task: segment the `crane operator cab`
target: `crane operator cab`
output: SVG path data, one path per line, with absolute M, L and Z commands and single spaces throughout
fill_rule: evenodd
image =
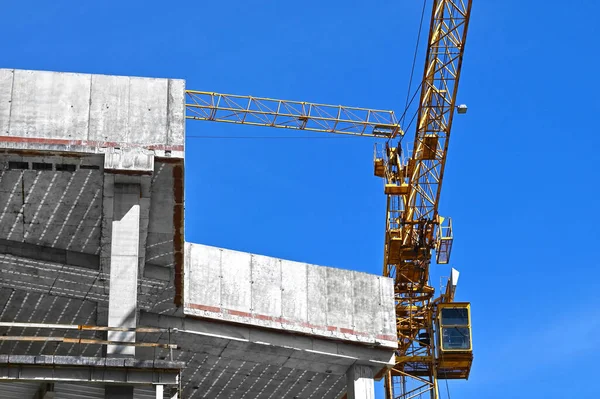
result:
M 438 378 L 443 379 L 468 379 L 473 358 L 472 349 L 471 324 L 470 311 L 470 303 L 451 302 L 438 304 L 438 313 L 436 322 L 437 326 L 438 351 L 437 355 L 438 361 Z

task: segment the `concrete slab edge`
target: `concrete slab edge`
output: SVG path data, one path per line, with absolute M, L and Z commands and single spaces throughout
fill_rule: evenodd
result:
M 378 344 L 383 347 L 392 348 L 397 348 L 396 336 L 380 334 L 375 335 L 346 328 L 331 326 L 319 325 L 303 322 L 299 323 L 279 317 L 270 316 L 227 309 L 218 307 L 206 306 L 198 304 L 186 304 L 184 308 L 185 314 L 215 320 L 254 325 L 258 327 L 265 327 L 262 322 L 267 321 L 280 324 L 280 329 L 290 331 L 339 339 L 340 335 L 346 340 L 367 344 Z

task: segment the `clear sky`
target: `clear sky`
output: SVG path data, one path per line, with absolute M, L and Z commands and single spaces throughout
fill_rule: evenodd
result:
M 469 105 L 469 114 L 455 118 L 440 210 L 443 215 L 453 216 L 456 237 L 451 264 L 462 272 L 456 300 L 472 302 L 475 360 L 469 382 L 450 382 L 451 398 L 589 398 L 599 396 L 593 373 L 599 356 L 600 303 L 598 166 L 600 141 L 595 120 L 600 111 L 596 72 L 600 59 L 597 41 L 600 2 L 577 0 L 566 3 L 553 0 L 475 0 L 458 100 Z M 379 108 L 403 111 L 422 2 L 405 0 L 203 1 L 6 1 L 2 2 L 0 67 L 129 75 L 185 78 L 190 89 Z M 191 241 L 318 264 L 381 273 L 385 209 L 382 182 L 372 175 L 372 139 L 351 138 L 285 139 L 215 139 L 196 136 L 299 136 L 287 131 L 191 121 L 187 124 L 186 157 L 186 238 Z M 448 267 L 436 266 L 432 284 L 439 287 L 439 276 L 448 275 Z M 417 57 L 417 76 L 422 75 L 423 55 Z

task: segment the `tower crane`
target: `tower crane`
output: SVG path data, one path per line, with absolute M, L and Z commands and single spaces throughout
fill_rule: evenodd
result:
M 385 178 L 385 193 L 387 197 L 386 227 L 383 274 L 395 280 L 396 316 L 399 349 L 395 365 L 386 377 L 386 391 L 389 398 L 410 398 L 428 393 L 433 399 L 439 396 L 437 379 L 468 379 L 473 357 L 470 326 L 470 307 L 468 303 L 452 303 L 458 275 L 454 270 L 444 295 L 434 299 L 434 288 L 430 286 L 429 272 L 432 254 L 435 250 L 437 264 L 448 264 L 453 240 L 451 219 L 444 219 L 438 213 L 438 209 L 454 112 L 464 112 L 466 107 L 457 108 L 456 100 L 470 16 L 472 1 L 433 0 L 425 67 L 422 80 L 413 151 L 406 160 L 402 158 L 400 146 L 386 148 L 382 156 L 375 156 L 375 175 Z
M 186 118 L 192 119 L 361 136 L 387 139 L 385 147 L 375 149 L 374 174 L 384 179 L 384 192 L 387 200 L 384 251 L 383 275 L 394 279 L 398 344 L 394 366 L 385 376 L 386 398 L 404 399 L 429 397 L 435 399 L 439 398 L 438 379 L 468 379 L 473 358 L 471 332 L 470 303 L 453 301 L 459 273 L 453 268 L 444 292 L 435 298 L 435 290 L 430 284 L 430 266 L 434 251 L 437 265 L 449 263 L 453 240 L 451 219 L 439 216 L 438 209 L 454 113 L 466 113 L 466 106 L 457 106 L 456 100 L 472 4 L 472 0 L 433 0 L 425 64 L 421 84 L 416 130 L 412 149 L 407 156 L 402 153 L 402 139 L 406 136 L 393 111 L 379 110 L 188 90 L 186 94 Z

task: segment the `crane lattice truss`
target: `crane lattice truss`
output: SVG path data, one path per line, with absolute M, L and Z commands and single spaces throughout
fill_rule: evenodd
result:
M 320 132 L 386 138 L 394 137 L 403 134 L 393 111 L 380 110 L 294 101 L 196 91 L 188 90 L 186 94 L 186 118 L 190 119 L 222 122 Z
M 388 149 L 384 156 L 387 199 L 387 213 L 384 261 L 384 275 L 394 278 L 397 309 L 397 329 L 399 340 L 399 348 L 395 366 L 387 379 L 387 396 L 395 398 L 409 398 L 418 393 L 428 393 L 434 398 L 438 397 L 436 378 L 466 378 L 464 370 L 438 370 L 439 364 L 436 360 L 434 332 L 435 303 L 433 299 L 434 289 L 429 284 L 429 269 L 433 250 L 437 249 L 438 263 L 448 263 L 447 245 L 453 237 L 445 235 L 438 209 L 453 117 L 456 106 L 456 99 L 471 7 L 471 1 L 434 0 L 431 19 L 426 60 L 417 119 L 417 128 L 412 153 L 407 162 L 402 162 L 400 147 Z
M 386 397 L 407 399 L 426 396 L 438 399 L 437 378 L 468 378 L 472 356 L 472 352 L 442 356 L 435 339 L 440 333 L 435 331 L 436 308 L 440 303 L 453 301 L 453 290 L 447 286 L 447 292 L 434 300 L 434 288 L 429 285 L 429 271 L 433 250 L 437 253 L 437 263 L 448 264 L 452 242 L 451 222 L 438 216 L 438 208 L 454 112 L 472 0 L 433 0 L 425 68 L 422 83 L 415 138 L 412 151 L 406 158 L 402 155 L 400 143 L 404 134 L 393 112 L 360 108 L 195 91 L 186 91 L 186 118 L 191 119 L 381 138 L 397 141 L 395 147 L 387 145 L 383 154 L 375 156 L 375 175 L 385 178 L 385 192 L 387 196 L 386 231 L 383 274 L 394 279 L 395 285 L 398 343 L 396 364 L 386 378 Z

